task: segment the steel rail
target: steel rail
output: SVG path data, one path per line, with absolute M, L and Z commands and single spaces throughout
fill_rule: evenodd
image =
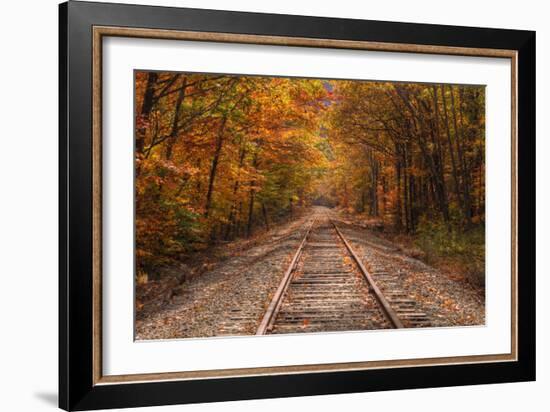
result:
M 313 219 L 304 236 L 297 250 L 274 295 L 256 331 L 256 335 L 265 335 L 272 325 L 282 304 L 282 299 L 290 283 L 290 279 L 303 250 L 310 232 L 316 220 L 317 219 Z
M 369 285 L 382 309 L 384 314 L 394 328 L 404 328 L 404 326 L 397 314 L 375 282 L 371 275 L 366 268 L 347 240 L 341 232 L 333 220 L 329 218 L 330 221 L 341 239 L 357 264 L 364 277 Z

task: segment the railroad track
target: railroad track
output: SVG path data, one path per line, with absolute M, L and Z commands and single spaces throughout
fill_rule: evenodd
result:
M 378 329 L 429 326 L 429 320 L 425 313 L 417 311 L 415 302 L 399 289 L 395 276 L 377 265 L 372 272 L 367 268 L 337 225 L 326 215 L 311 222 L 280 283 L 268 306 L 256 331 L 256 335 L 288 333 Z

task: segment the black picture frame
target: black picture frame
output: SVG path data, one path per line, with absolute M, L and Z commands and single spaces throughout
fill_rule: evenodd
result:
M 66 410 L 82 410 L 313 395 L 525 381 L 535 380 L 535 32 L 525 31 L 281 15 L 69 1 L 59 6 L 59 307 L 59 406 Z M 518 144 L 517 241 L 518 245 L 517 332 L 518 346 L 517 361 L 478 363 L 314 373 L 302 373 L 239 377 L 95 385 L 93 378 L 93 291 L 92 262 L 93 258 L 92 167 L 92 28 L 97 25 L 139 28 L 261 35 L 475 48 L 517 50 L 517 120 Z

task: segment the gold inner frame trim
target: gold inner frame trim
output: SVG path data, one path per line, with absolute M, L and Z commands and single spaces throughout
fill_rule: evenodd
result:
M 100 26 L 93 26 L 93 60 L 92 64 L 93 90 L 92 166 L 93 180 L 93 381 L 94 385 L 180 380 L 207 379 L 252 376 L 364 370 L 372 369 L 501 362 L 508 361 L 517 361 L 518 340 L 517 333 L 517 182 L 517 52 L 513 50 L 474 48 L 360 41 L 224 33 Z M 245 368 L 118 375 L 103 375 L 102 369 L 102 209 L 102 41 L 104 36 L 232 43 L 362 50 L 392 52 L 503 58 L 511 59 L 511 83 L 512 87 L 511 106 L 511 142 L 512 146 L 511 167 L 512 191 L 511 208 L 512 239 L 511 246 L 511 352 L 506 354 L 480 355 L 338 363 Z

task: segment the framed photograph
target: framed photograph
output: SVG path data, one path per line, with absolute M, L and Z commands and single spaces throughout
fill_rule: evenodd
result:
M 535 380 L 535 32 L 523 31 L 69 1 L 60 5 L 60 311 L 60 408 L 80 410 Z

